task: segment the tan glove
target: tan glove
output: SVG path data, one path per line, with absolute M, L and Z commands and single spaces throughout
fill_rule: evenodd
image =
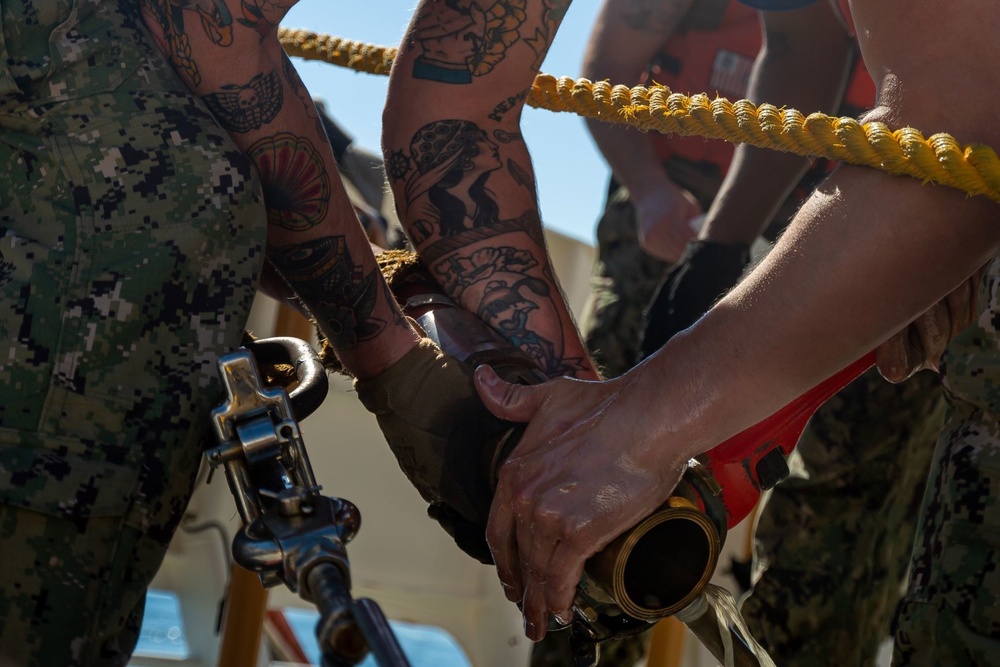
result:
M 982 267 L 956 289 L 915 320 L 876 349 L 876 361 L 880 374 L 887 380 L 894 383 L 902 382 L 920 370 L 927 369 L 938 371 L 940 359 L 946 347 L 955 336 L 975 322 L 978 316 L 977 297 L 985 267 Z
M 376 416 L 379 425 L 402 470 L 424 499 L 431 504 L 429 513 L 450 533 L 462 549 L 482 562 L 492 562 L 485 540 L 485 528 L 488 518 L 492 493 L 488 479 L 488 465 L 484 465 L 484 449 L 490 447 L 511 425 L 493 416 L 482 404 L 472 384 L 472 368 L 441 351 L 433 341 L 424 338 L 415 348 L 389 369 L 373 379 L 355 381 L 355 388 L 363 405 Z

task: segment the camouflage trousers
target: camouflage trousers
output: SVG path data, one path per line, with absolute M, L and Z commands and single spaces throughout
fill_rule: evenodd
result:
M 924 371 L 902 384 L 892 386 L 871 369 L 823 405 L 812 418 L 797 446 L 792 476 L 768 493 L 759 511 L 755 532 L 752 593 L 741 607 L 752 634 L 769 652 L 778 666 L 873 665 L 880 646 L 891 634 L 890 626 L 905 582 L 918 511 L 945 405 L 936 374 Z
M 208 428 L 208 411 L 220 396 L 216 358 L 239 344 L 263 255 L 266 219 L 258 176 L 198 98 L 191 96 L 158 53 L 150 51 L 131 9 L 105 0 L 0 0 L 0 283 L 0 602 L 0 666 L 41 667 L 125 665 L 133 650 L 142 616 L 146 587 L 159 566 L 191 492 Z
M 635 211 L 626 189 L 621 187 L 610 195 L 606 209 L 597 227 L 598 257 L 591 280 L 591 293 L 581 321 L 581 328 L 589 351 L 606 376 L 613 377 L 621 375 L 636 363 L 643 326 L 643 312 L 672 265 L 646 254 L 639 245 Z
M 993 260 L 980 290 L 981 315 L 977 323 L 954 339 L 943 357 L 942 373 L 947 405 L 946 417 L 932 461 L 931 474 L 923 499 L 911 564 L 911 581 L 899 613 L 893 660 L 895 667 L 993 665 L 1000 663 L 1000 331 L 1000 261 Z

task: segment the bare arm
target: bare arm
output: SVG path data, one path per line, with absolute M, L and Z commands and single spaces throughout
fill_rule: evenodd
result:
M 733 361 L 753 373 L 730 375 L 722 384 L 736 383 L 722 395 L 737 396 L 751 376 L 757 397 L 777 390 L 774 402 L 751 411 L 759 413 L 785 401 L 876 346 L 948 294 L 996 253 L 1000 241 L 999 206 L 984 198 L 970 198 L 954 190 L 859 167 L 841 167 L 809 200 L 772 256 L 706 318 L 705 329 L 682 343 L 727 339 L 721 328 L 738 324 L 743 333 L 754 332 L 732 349 Z M 863 119 L 885 122 L 892 127 L 914 126 L 928 133 L 947 131 L 962 141 L 1000 145 L 1000 135 L 990 110 L 1000 74 L 983 59 L 984 54 L 998 54 L 995 32 L 1000 26 L 1000 12 L 995 5 L 963 4 L 961 10 L 945 12 L 932 0 L 898 1 L 856 0 L 853 5 L 865 61 L 878 86 L 877 107 Z M 940 49 L 945 57 L 933 58 L 925 48 Z M 729 354 L 712 353 L 712 365 Z M 965 100 L 958 108 L 948 100 Z
M 459 0 L 455 2 L 422 1 L 418 7 L 393 67 L 383 125 L 383 148 L 398 211 L 409 236 L 426 266 L 456 301 L 479 316 L 537 361 L 548 375 L 595 376 L 550 265 L 541 230 L 532 165 L 518 125 L 527 93 L 570 0 L 528 0 L 524 8 L 495 0 Z
M 636 207 L 639 227 L 639 238 L 648 252 L 666 261 L 676 262 L 694 233 L 688 222 L 702 212 L 695 197 L 668 177 L 648 135 L 637 130 L 588 118 L 587 126 L 600 151 L 610 166 L 617 181 L 627 188 Z M 615 84 L 635 85 L 645 69 L 675 32 L 694 0 L 605 0 L 590 37 L 583 65 L 583 76 L 593 81 L 607 80 Z
M 855 51 L 851 38 L 829 3 L 821 1 L 802 9 L 786 12 L 762 12 L 764 42 L 750 80 L 748 96 L 753 102 L 792 107 L 806 113 L 817 111 L 833 113 L 841 101 Z M 798 156 L 742 145 L 737 149 L 729 172 L 707 215 L 699 237 L 722 243 L 753 244 L 809 167 L 809 160 Z
M 598 384 L 559 379 L 531 389 L 502 384 L 480 369 L 477 377 L 484 400 L 498 416 L 531 421 L 513 457 L 502 469 L 487 531 L 500 576 L 515 599 L 523 599 L 526 620 L 537 636 L 543 633 L 547 612 L 566 613 L 585 559 L 665 500 L 685 461 L 755 423 L 874 347 L 954 289 L 995 253 L 1000 245 L 1000 206 L 990 200 L 853 166 L 839 170 L 809 200 L 768 258 L 701 320 L 621 378 Z M 896 127 L 911 125 L 927 131 L 949 131 L 961 140 L 1000 146 L 1000 133 L 994 121 L 993 97 L 1000 86 L 1000 73 L 994 65 L 999 55 L 1000 8 L 991 3 L 967 3 L 943 13 L 937 0 L 853 0 L 856 21 L 866 38 L 861 47 L 879 90 L 879 106 L 868 116 Z
M 333 154 L 310 97 L 276 38 L 277 23 L 297 0 L 226 0 L 222 2 L 193 2 L 183 9 L 172 0 L 142 0 L 144 20 L 160 47 L 192 90 L 201 96 L 240 149 L 254 161 L 262 177 L 268 216 L 268 258 L 302 299 L 348 369 L 361 378 L 378 375 L 414 347 L 416 336 L 397 308 L 378 271 L 368 241 L 343 188 Z

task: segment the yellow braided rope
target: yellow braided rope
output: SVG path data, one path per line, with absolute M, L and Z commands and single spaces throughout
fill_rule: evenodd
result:
M 387 75 L 397 52 L 397 48 L 372 45 L 299 29 L 292 29 L 281 27 L 278 32 L 279 39 L 288 55 L 309 60 L 317 60 L 371 74 Z
M 711 99 L 705 94 L 686 96 L 661 85 L 634 87 L 538 74 L 526 102 L 531 106 L 558 112 L 570 112 L 585 117 L 664 133 L 720 139 L 807 156 L 823 157 L 950 186 L 972 195 L 985 195 L 1000 203 L 1000 159 L 990 146 L 979 144 L 962 145 L 949 134 L 939 133 L 927 138 L 911 127 L 893 131 L 882 123 L 861 123 L 851 118 L 839 118 L 817 113 L 805 116 L 795 109 L 780 109 L 768 104 L 757 105 L 744 99 L 733 103 L 724 98 Z M 281 28 L 278 35 L 289 55 L 331 63 L 374 74 L 387 74 L 397 49 L 369 45 L 301 30 Z

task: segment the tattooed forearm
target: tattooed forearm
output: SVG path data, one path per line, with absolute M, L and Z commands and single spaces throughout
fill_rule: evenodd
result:
M 394 145 L 389 153 L 388 170 L 408 232 L 421 257 L 449 296 L 490 324 L 492 328 L 531 357 L 549 375 L 576 374 L 588 366 L 555 281 L 547 270 L 545 243 L 534 195 L 530 174 L 508 155 L 501 159 L 501 149 L 515 157 L 526 154 L 519 133 L 496 130 L 491 133 L 469 120 L 447 119 L 426 124 L 415 133 L 406 146 Z
M 672 29 L 687 10 L 683 4 L 679 10 L 676 3 L 659 0 L 627 0 L 622 15 L 622 19 L 630 29 L 656 34 L 661 34 Z
M 331 191 L 330 175 L 318 150 L 308 139 L 284 132 L 256 141 L 247 152 L 261 173 L 269 223 L 292 231 L 305 231 L 318 225 L 326 215 Z
M 231 84 L 222 86 L 219 92 L 206 95 L 203 98 L 209 108 L 227 131 L 242 133 L 258 130 L 263 126 L 273 121 L 281 110 L 283 99 L 281 80 L 277 70 L 272 70 L 269 74 L 259 73 L 247 83 L 242 85 Z
M 380 283 L 376 269 L 363 276 L 363 267 L 353 262 L 344 236 L 330 236 L 310 240 L 302 243 L 269 249 L 269 257 L 295 291 L 308 305 L 320 328 L 339 350 L 353 349 L 361 342 L 371 340 L 385 328 L 385 321 L 371 317 L 375 309 Z

